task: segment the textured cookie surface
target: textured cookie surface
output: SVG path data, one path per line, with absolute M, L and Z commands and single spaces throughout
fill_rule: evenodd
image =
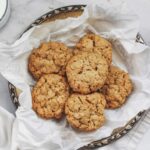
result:
M 106 59 L 109 65 L 111 64 L 112 60 L 112 48 L 111 43 L 106 40 L 103 38 L 97 35 L 93 34 L 88 34 L 84 36 L 80 39 L 80 40 L 76 45 L 77 51 L 76 49 L 75 53 L 81 51 L 93 51 L 100 52 L 102 56 Z
M 28 66 L 29 70 L 35 79 L 39 79 L 42 75 L 47 74 L 54 73 L 58 73 L 62 75 L 64 75 L 65 71 L 65 67 L 69 59 L 71 58 L 72 54 L 70 50 L 71 49 L 68 49 L 66 45 L 62 43 L 54 42 L 47 42 L 49 43 L 44 43 L 38 48 L 33 50 L 29 58 L 29 61 Z
M 107 77 L 108 73 L 108 65 L 106 61 L 102 56 L 95 52 L 81 52 L 71 58 L 67 65 L 66 70 L 66 72 L 68 79 L 70 85 L 73 90 L 73 91 L 78 92 L 83 94 L 87 94 L 95 91 L 103 86 Z
M 43 118 L 47 119 L 50 118 L 60 118 L 64 110 L 65 103 L 69 95 L 68 90 L 68 86 L 66 82 L 65 81 L 64 77 L 55 74 L 51 74 L 49 75 L 45 75 L 41 77 L 34 87 L 32 91 L 32 106 L 36 113 Z
M 108 108 L 112 109 L 117 108 L 121 106 L 125 103 L 127 96 L 132 92 L 133 86 L 131 80 L 129 76 L 126 72 L 122 70 L 117 67 L 113 66 L 111 66 L 109 72 L 108 77 L 104 86 L 102 90 L 103 94 L 105 95 L 106 101 L 106 108 Z
M 72 94 L 68 99 L 65 106 L 65 111 L 67 119 L 71 126 L 80 130 L 85 131 L 91 131 L 97 129 L 103 125 L 105 120 L 104 113 L 104 109 L 106 101 L 103 95 L 99 93 L 94 93 L 86 95 L 78 94 Z

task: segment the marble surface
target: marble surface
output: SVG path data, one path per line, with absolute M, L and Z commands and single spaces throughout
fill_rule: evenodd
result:
M 32 22 L 37 18 L 48 11 L 53 9 L 64 5 L 75 4 L 81 4 L 88 3 L 88 0 L 71 0 L 73 1 L 67 0 L 59 0 L 59 2 L 55 0 L 26 0 L 22 1 L 16 0 L 10 0 L 11 6 L 11 14 L 10 18 L 8 22 L 0 31 L 0 42 L 9 43 L 13 43 L 19 36 L 22 31 Z M 128 4 L 128 6 L 136 12 L 139 16 L 140 21 L 141 23 L 140 28 L 140 32 L 144 39 L 147 44 L 150 45 L 150 22 L 148 18 L 149 18 L 150 10 L 150 1 L 148 0 L 135 0 L 129 1 L 131 0 L 125 0 Z M 7 81 L 1 76 L 0 77 L 0 105 L 15 115 L 15 108 L 12 103 L 9 94 Z M 142 150 L 140 149 L 149 150 L 150 148 L 150 141 L 149 143 L 150 135 L 150 129 L 144 136 L 144 137 L 138 145 L 136 150 Z

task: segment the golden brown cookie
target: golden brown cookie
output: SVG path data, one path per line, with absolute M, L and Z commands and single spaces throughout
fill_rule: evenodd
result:
M 101 54 L 107 61 L 109 66 L 111 64 L 112 60 L 112 48 L 111 43 L 98 35 L 94 34 L 86 34 L 86 35 L 82 37 L 78 43 L 76 45 L 77 50 L 74 52 L 76 53 L 80 51 L 95 51 L 101 53 Z
M 95 130 L 102 126 L 104 123 L 105 119 L 104 114 L 104 110 L 106 102 L 104 97 L 102 94 L 98 93 L 93 93 L 91 94 L 86 95 L 78 94 L 72 94 L 68 99 L 65 106 L 65 110 L 66 116 L 68 121 L 72 127 L 77 128 L 82 131 L 90 131 Z
M 66 82 L 65 81 L 64 77 L 54 74 L 50 74 L 48 75 L 43 75 L 39 80 L 34 87 L 32 91 L 32 106 L 36 113 L 43 118 L 47 119 L 51 118 L 55 118 L 59 119 L 61 117 L 64 110 L 65 103 L 69 95 L 68 86 Z
M 28 66 L 29 70 L 35 79 L 39 79 L 42 75 L 47 74 L 54 73 L 58 73 L 62 75 L 66 74 L 65 73 L 65 67 L 68 61 L 72 56 L 72 52 L 70 50 L 65 44 L 57 42 L 48 42 L 40 45 L 40 47 L 33 50 L 29 58 Z
M 130 78 L 128 74 L 129 73 L 127 73 L 119 68 L 114 66 L 111 66 L 109 72 L 108 77 L 104 86 L 102 89 L 103 94 L 105 95 L 106 101 L 106 108 L 114 109 L 119 107 L 123 105 L 125 102 L 128 95 L 132 92 L 133 86 Z
M 107 77 L 108 73 L 108 65 L 105 59 L 100 55 L 96 52 L 81 52 L 71 58 L 66 67 L 66 72 L 68 79 L 70 85 L 73 90 L 73 91 L 78 92 L 83 94 L 87 94 L 96 91 L 103 86 Z

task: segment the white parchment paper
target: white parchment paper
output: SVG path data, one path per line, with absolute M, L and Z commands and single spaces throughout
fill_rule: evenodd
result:
M 139 25 L 137 16 L 128 10 L 125 4 L 121 2 L 116 4 L 107 2 L 105 0 L 101 0 L 100 5 L 91 5 L 86 7 L 83 14 L 77 18 L 70 18 L 63 20 L 59 20 L 39 26 L 33 28 L 27 32 L 17 41 L 11 45 L 0 44 L 0 73 L 9 81 L 22 91 L 19 96 L 19 100 L 21 105 L 16 112 L 16 127 L 17 129 L 16 138 L 18 146 L 21 150 L 25 150 L 29 149 L 32 150 L 36 149 L 41 150 L 74 150 L 92 141 L 108 136 L 112 131 L 115 128 L 123 125 L 140 111 L 144 109 L 148 109 L 150 106 L 150 79 L 149 81 L 150 73 L 150 48 L 141 44 L 135 42 L 135 39 L 138 32 L 138 27 Z M 53 40 L 63 42 L 70 46 L 74 46 L 81 36 L 82 36 L 87 32 L 93 32 L 106 38 L 112 42 L 113 46 L 113 64 L 114 64 L 129 72 L 134 84 L 134 91 L 124 106 L 116 110 L 106 110 L 105 113 L 107 119 L 105 125 L 101 128 L 93 132 L 88 133 L 78 132 L 72 129 L 66 122 L 65 118 L 59 121 L 51 120 L 44 120 L 38 117 L 32 109 L 32 103 L 30 86 L 35 83 L 29 73 L 27 67 L 28 57 L 34 47 L 37 47 L 43 41 Z

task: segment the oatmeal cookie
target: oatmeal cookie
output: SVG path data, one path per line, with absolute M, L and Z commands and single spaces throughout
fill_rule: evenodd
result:
M 111 66 L 109 72 L 108 77 L 104 86 L 102 89 L 102 93 L 105 95 L 106 101 L 106 108 L 108 108 L 113 109 L 118 108 L 124 104 L 128 95 L 132 92 L 133 86 L 130 78 L 128 74 L 129 73 L 127 73 L 119 68 L 114 66 Z
M 29 57 L 28 67 L 30 72 L 36 80 L 40 78 L 42 75 L 47 74 L 54 73 L 58 73 L 62 75 L 66 74 L 65 73 L 65 67 L 68 61 L 72 56 L 72 52 L 71 51 L 65 44 L 56 42 L 46 42 L 48 43 L 44 43 L 38 48 L 34 49 Z
M 86 35 L 82 37 L 78 43 L 76 45 L 76 50 L 73 52 L 78 53 L 80 51 L 94 51 L 99 52 L 107 61 L 109 66 L 111 64 L 112 60 L 112 48 L 111 43 L 98 35 L 92 34 L 86 34 Z
M 96 91 L 103 86 L 107 77 L 108 73 L 108 65 L 106 61 L 101 55 L 97 54 L 97 52 L 81 52 L 71 58 L 68 63 L 66 67 L 66 72 L 68 79 L 70 85 L 73 90 L 73 91 L 78 92 L 82 94 L 87 94 Z
M 43 75 L 39 80 L 34 87 L 32 91 L 32 106 L 34 111 L 41 117 L 47 119 L 51 118 L 55 118 L 59 119 L 61 116 L 64 110 L 65 103 L 69 95 L 68 86 L 66 82 L 65 81 L 64 77 L 54 74 L 50 74 L 48 75 Z
M 105 103 L 106 103 L 105 99 L 103 95 L 99 93 L 93 93 L 91 94 L 86 95 L 78 94 L 72 94 L 68 99 L 65 106 L 65 110 L 66 116 L 68 121 L 72 127 L 77 128 L 82 131 L 90 131 L 95 130 L 102 126 L 103 125 L 105 120 L 104 113 Z

